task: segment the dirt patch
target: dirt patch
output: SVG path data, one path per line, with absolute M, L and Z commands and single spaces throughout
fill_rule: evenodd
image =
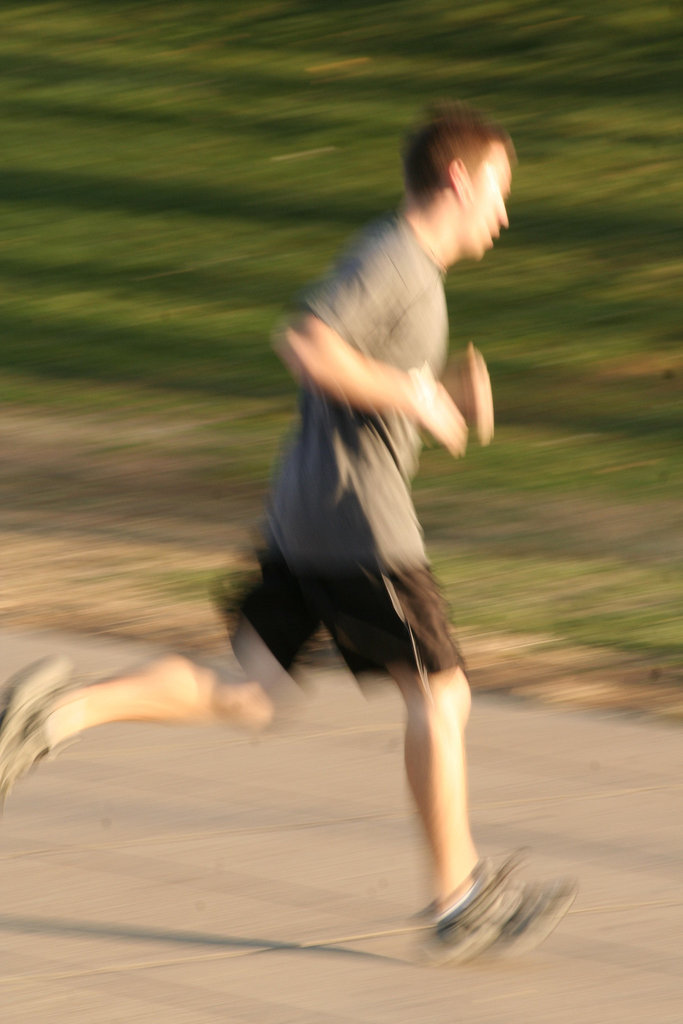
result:
M 244 559 L 262 496 L 257 488 L 201 477 L 201 443 L 196 439 L 202 424 L 195 421 L 157 423 L 153 431 L 147 423 L 128 420 L 123 425 L 108 417 L 4 414 L 0 422 L 0 543 L 3 543 L 3 587 L 0 594 L 0 615 L 6 624 L 131 636 L 185 647 L 215 647 L 224 642 L 224 631 L 207 595 L 212 578 L 230 571 Z M 200 450 L 200 460 L 193 459 L 193 446 Z
M 114 420 L 111 415 L 45 414 L 13 409 L 0 420 L 0 540 L 3 550 L 3 586 L 0 595 L 0 623 L 15 627 L 55 629 L 144 639 L 168 647 L 217 652 L 225 646 L 225 630 L 219 614 L 209 598 L 212 581 L 242 570 L 250 563 L 254 526 L 262 507 L 262 487 L 247 483 L 235 484 L 226 456 L 224 477 L 206 423 L 175 416 L 172 421 Z M 543 637 L 482 636 L 473 634 L 460 637 L 469 659 L 473 687 L 535 697 L 560 705 L 632 709 L 683 718 L 683 688 L 680 670 L 608 651 L 563 647 Z M 312 657 L 329 660 L 329 650 L 318 644 Z
M 672 381 L 683 373 L 683 359 L 678 351 L 667 352 L 659 352 L 648 354 L 641 353 L 616 360 L 610 360 L 609 367 L 598 369 L 596 375 L 598 380 L 614 381 L 627 380 L 659 380 Z
M 473 687 L 483 690 L 501 690 L 520 697 L 533 697 L 558 706 L 588 709 L 626 710 L 653 714 L 683 720 L 683 680 L 679 669 L 637 656 L 616 655 L 614 651 L 584 647 L 568 647 L 543 637 L 492 638 L 488 639 L 480 637 L 471 637 L 469 644 Z

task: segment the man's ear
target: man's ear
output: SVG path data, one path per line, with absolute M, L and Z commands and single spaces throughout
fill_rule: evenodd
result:
M 452 161 L 448 168 L 448 181 L 456 196 L 463 205 L 467 205 L 471 202 L 473 193 L 471 179 L 467 170 L 462 160 L 458 158 Z

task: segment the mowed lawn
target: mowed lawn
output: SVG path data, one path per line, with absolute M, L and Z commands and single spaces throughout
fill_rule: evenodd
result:
M 473 339 L 490 363 L 497 417 L 496 442 L 456 463 L 434 447 L 426 450 L 415 493 L 435 561 L 460 625 L 479 632 L 541 634 L 561 642 L 632 651 L 679 668 L 683 663 L 683 471 L 683 368 L 680 284 L 683 273 L 682 13 L 679 3 L 628 0 L 555 4 L 493 0 L 467 5 L 437 0 L 380 2 L 92 3 L 5 3 L 0 10 L 0 214 L 0 300 L 2 311 L 0 394 L 5 410 L 49 410 L 52 416 L 110 416 L 115 447 L 117 417 L 166 423 L 182 411 L 183 422 L 199 424 L 198 473 L 234 484 L 265 478 L 293 411 L 293 387 L 269 348 L 269 332 L 299 289 L 325 269 L 347 237 L 368 219 L 396 205 L 401 189 L 397 151 L 406 128 L 435 97 L 461 98 L 483 107 L 510 128 L 518 151 L 508 231 L 482 264 L 456 267 L 447 280 L 453 350 Z

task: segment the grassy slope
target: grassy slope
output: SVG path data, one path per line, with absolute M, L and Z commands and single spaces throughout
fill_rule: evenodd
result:
M 264 473 L 291 406 L 289 383 L 267 347 L 269 329 L 295 291 L 327 264 L 351 230 L 395 202 L 401 190 L 395 153 L 402 132 L 427 100 L 444 95 L 465 98 L 492 111 L 513 133 L 520 157 L 510 209 L 513 228 L 483 264 L 457 268 L 448 281 L 454 345 L 473 338 L 486 353 L 494 380 L 499 428 L 495 445 L 454 466 L 441 451 L 427 451 L 416 496 L 460 622 L 476 628 L 547 632 L 572 641 L 602 643 L 681 661 L 681 389 L 680 301 L 681 253 L 680 12 L 661 0 L 563 4 L 488 2 L 464 6 L 439 1 L 335 4 L 269 0 L 259 3 L 7 3 L 0 12 L 2 126 L 0 270 L 3 338 L 0 360 L 0 394 L 5 402 L 69 409 L 133 409 L 154 417 L 182 406 L 185 415 L 219 420 L 207 442 L 216 466 L 238 479 Z M 254 445 L 242 444 L 251 420 L 259 425 Z

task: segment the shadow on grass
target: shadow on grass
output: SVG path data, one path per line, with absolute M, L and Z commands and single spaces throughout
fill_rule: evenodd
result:
M 376 198 L 359 185 L 352 199 L 345 193 L 339 193 L 331 203 L 323 194 L 274 194 L 265 179 L 262 188 L 227 181 L 219 187 L 203 182 L 197 183 L 180 178 L 152 181 L 116 175 L 100 175 L 77 171 L 40 171 L 26 166 L 0 170 L 0 194 L 4 202 L 65 206 L 72 210 L 118 212 L 147 216 L 179 213 L 202 218 L 217 218 L 235 216 L 241 219 L 250 219 L 260 226 L 269 225 L 274 227 L 309 222 L 347 226 L 352 231 L 353 225 L 377 214 Z
M 327 224 L 351 230 L 382 212 L 376 194 L 359 180 L 353 193 L 339 191 L 332 200 L 323 193 L 281 191 L 272 187 L 276 181 L 264 176 L 261 185 L 226 180 L 221 186 L 185 179 L 146 180 L 115 174 L 97 174 L 74 170 L 37 170 L 28 166 L 0 169 L 0 194 L 5 202 L 64 207 L 74 211 L 126 213 L 137 216 L 153 216 L 179 213 L 198 218 L 253 220 L 255 228 L 317 224 L 323 232 Z M 679 254 L 683 215 L 665 203 L 613 208 L 596 198 L 581 205 L 570 200 L 563 205 L 541 201 L 515 209 L 515 233 L 521 244 L 546 244 L 559 251 L 589 242 L 599 255 L 636 262 L 648 257 Z
M 16 291 L 26 290 L 40 296 L 47 294 L 92 293 L 134 297 L 140 304 L 141 314 L 148 312 L 152 302 L 158 309 L 160 303 L 166 303 L 171 314 L 180 302 L 187 301 L 200 307 L 193 317 L 199 319 L 202 304 L 213 313 L 225 313 L 228 299 L 239 307 L 254 305 L 283 307 L 302 284 L 296 267 L 290 267 L 285 258 L 275 265 L 270 261 L 264 270 L 264 255 L 231 251 L 231 242 L 226 238 L 225 257 L 203 266 L 201 260 L 194 266 L 158 260 L 137 266 L 116 264 L 113 255 L 109 261 L 95 257 L 49 264 L 34 262 L 18 257 L 0 256 L 0 278 L 11 284 Z M 27 310 L 26 316 L 29 321 L 35 320 L 35 313 Z M 130 256 L 134 260 L 133 247 Z
M 262 352 L 250 339 L 236 338 L 232 349 L 219 335 L 200 347 L 191 326 L 178 327 L 166 324 L 160 316 L 156 324 L 144 324 L 122 328 L 101 323 L 89 324 L 65 318 L 58 322 L 23 319 L 5 315 L 4 328 L 12 333 L 13 345 L 6 347 L 0 356 L 0 369 L 30 374 L 34 378 L 46 381 L 72 382 L 77 387 L 133 383 L 144 387 L 161 388 L 173 392 L 242 397 L 251 396 L 275 397 L 282 395 L 286 380 L 284 371 L 271 353 L 267 337 L 263 337 Z

